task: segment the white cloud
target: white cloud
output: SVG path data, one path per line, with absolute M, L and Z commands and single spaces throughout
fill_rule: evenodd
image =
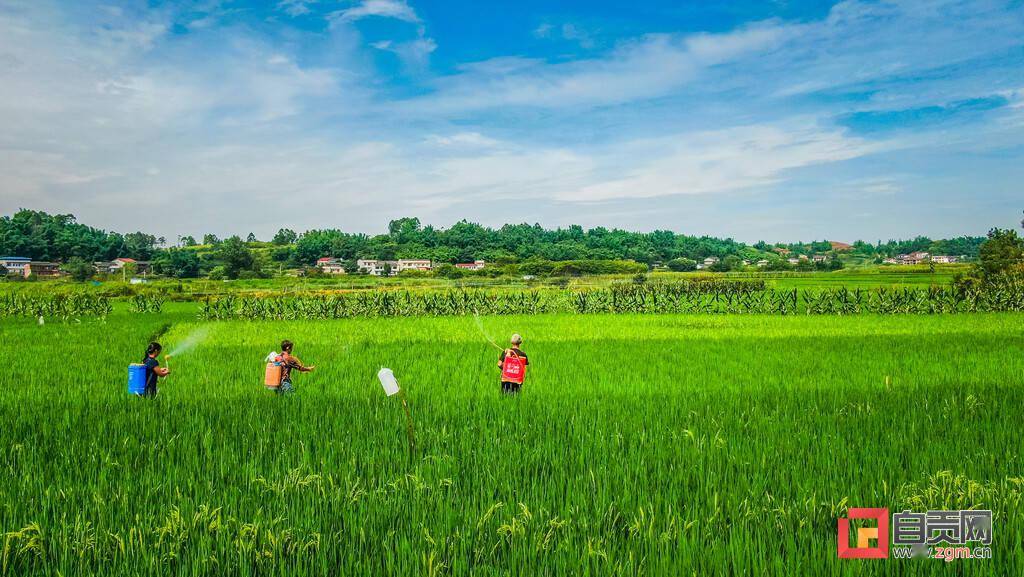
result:
M 355 7 L 335 12 L 333 16 L 342 21 L 353 21 L 369 17 L 375 17 L 392 18 L 418 24 L 420 20 L 413 8 L 404 0 L 364 0 Z
M 422 69 L 427 63 L 431 53 L 435 51 L 437 47 L 436 43 L 432 38 L 426 37 L 420 37 L 413 40 L 405 42 L 396 42 L 389 40 L 380 41 L 372 43 L 371 46 L 379 50 L 395 53 L 408 67 Z
M 637 141 L 621 145 L 614 155 L 633 161 L 616 161 L 613 156 L 607 159 L 622 176 L 596 182 L 560 193 L 557 198 L 567 201 L 592 202 L 632 198 L 646 198 L 685 194 L 711 194 L 765 187 L 778 183 L 788 171 L 815 165 L 843 161 L 879 151 L 881 145 L 845 135 L 837 131 L 818 128 L 809 120 L 796 119 L 780 124 L 744 126 Z
M 590 106 L 622 103 L 661 96 L 696 78 L 699 71 L 745 53 L 768 49 L 783 36 L 785 29 L 774 25 L 756 25 L 725 34 L 692 38 L 663 35 L 650 35 L 634 41 L 623 43 L 607 57 L 551 64 L 536 60 L 503 58 L 463 66 L 460 73 L 438 79 L 436 92 L 412 104 L 434 110 L 459 112 L 506 106 L 546 107 Z
M 282 0 L 277 4 L 277 8 L 290 16 L 295 17 L 305 15 L 311 12 L 310 6 L 318 1 L 316 0 Z

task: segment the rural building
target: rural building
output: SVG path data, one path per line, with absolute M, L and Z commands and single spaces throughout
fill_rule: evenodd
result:
M 375 276 L 384 276 L 386 268 L 389 268 L 391 275 L 397 274 L 398 261 L 391 261 L 371 259 L 359 259 L 356 266 L 365 273 Z
M 764 267 L 768 266 L 769 262 L 767 259 L 762 259 L 757 261 L 756 265 L 758 266 L 756 267 Z
M 329 257 L 325 257 L 318 259 L 316 266 L 325 274 L 333 274 L 331 275 L 345 274 L 344 264 L 341 260 Z
M 899 264 L 899 261 L 895 258 L 887 258 L 883 260 L 884 265 L 885 264 Z
M 823 263 L 828 261 L 828 257 L 825 255 L 814 255 L 812 258 L 813 262 L 818 263 Z
M 24 265 L 23 276 L 28 279 L 32 274 L 39 278 L 54 278 L 61 275 L 60 265 L 58 263 L 38 261 L 32 261 Z
M 955 256 L 941 255 L 935 255 L 931 257 L 931 262 L 941 264 L 950 264 L 958 262 L 959 258 Z
M 704 259 L 703 263 L 704 267 L 709 267 L 719 262 L 720 259 L 717 257 L 715 257 L 711 256 L 713 257 L 708 257 Z
M 900 264 L 907 265 L 915 265 L 924 263 L 929 260 L 929 253 L 920 251 L 916 251 L 909 254 L 901 255 L 896 257 Z
M 137 261 L 134 259 L 121 257 L 109 262 L 105 262 L 93 263 L 98 273 L 110 274 L 121 273 L 126 265 L 134 264 L 136 274 L 148 274 L 150 267 L 150 262 L 146 261 Z
M 789 258 L 788 257 L 787 262 L 792 265 L 796 265 L 800 263 L 800 259 L 796 258 Z
M 28 257 L 6 256 L 4 257 L 0 257 L 0 265 L 6 270 L 8 275 L 15 276 L 25 276 L 24 269 L 32 261 Z
M 458 268 L 468 270 L 481 270 L 485 268 L 486 263 L 482 260 L 476 260 L 472 263 L 459 263 L 455 265 Z
M 430 260 L 413 259 L 401 259 L 397 261 L 397 272 L 400 272 L 408 270 L 430 271 L 432 267 L 432 264 Z

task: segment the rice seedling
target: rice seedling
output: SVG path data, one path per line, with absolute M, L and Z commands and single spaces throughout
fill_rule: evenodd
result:
M 9 318 L 0 323 L 0 364 L 6 367 L 0 412 L 0 575 L 398 574 L 402 575 L 539 574 L 937 574 L 949 571 L 943 562 L 852 563 L 836 558 L 836 519 L 855 506 L 921 509 L 968 506 L 994 510 L 994 559 L 959 563 L 960 574 L 1020 574 L 1024 569 L 1024 489 L 1019 434 L 1024 348 L 1020 316 L 1012 314 L 843 316 L 503 314 L 479 318 L 489 335 L 523 334 L 532 365 L 522 395 L 503 398 L 496 380 L 497 354 L 471 317 L 438 317 L 198 321 L 188 310 L 168 307 L 160 314 L 113 313 L 105 318 L 39 326 L 30 319 Z M 155 401 L 129 397 L 125 391 L 125 365 L 139 360 L 147 340 L 157 335 L 169 350 L 187 342 Z M 319 369 L 296 379 L 297 394 L 283 398 L 263 390 L 263 358 L 283 337 L 296 341 L 296 353 Z M 403 410 L 383 394 L 375 376 L 382 365 L 393 368 L 407 394 L 416 429 L 416 452 L 409 455 Z

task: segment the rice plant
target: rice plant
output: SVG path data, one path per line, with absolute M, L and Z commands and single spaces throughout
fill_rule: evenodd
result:
M 388 315 L 333 320 L 333 309 L 321 310 L 324 320 L 239 319 L 213 323 L 197 320 L 190 309 L 167 306 L 161 314 L 114 313 L 106 318 L 40 326 L 31 319 L 7 318 L 0 325 L 0 362 L 5 368 L 0 409 L 0 575 L 383 575 L 476 575 L 947 574 L 952 568 L 941 562 L 861 562 L 836 559 L 836 519 L 854 506 L 920 510 L 953 507 L 991 508 L 995 515 L 993 560 L 957 562 L 958 575 L 1024 573 L 1024 495 L 1019 434 L 1024 348 L 1020 316 L 1013 313 L 957 315 L 845 315 L 833 311 L 863 306 L 868 296 L 849 295 L 822 315 L 498 314 L 479 318 L 398 315 L 407 297 L 399 293 L 384 301 L 355 297 L 346 306 L 389 306 Z M 125 366 L 138 361 L 147 340 L 157 335 L 168 350 L 203 333 L 191 351 L 175 356 L 159 397 L 150 401 L 127 396 Z M 284 337 L 295 341 L 297 354 L 319 370 L 296 377 L 296 394 L 280 398 L 262 388 L 263 359 Z M 514 331 L 523 334 L 531 363 L 522 395 L 510 399 L 500 394 L 491 339 L 501 341 Z M 383 394 L 374 376 L 381 365 L 393 368 L 408 396 L 418 436 L 416 454 L 407 451 L 403 410 Z M 431 294 L 431 307 L 465 309 L 461 294 Z M 264 314 L 285 315 L 290 304 L 269 300 Z M 701 296 L 713 307 L 729 307 L 728 297 Z

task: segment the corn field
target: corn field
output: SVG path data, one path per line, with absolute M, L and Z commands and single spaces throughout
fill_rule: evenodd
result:
M 315 295 L 292 297 L 242 297 L 231 295 L 202 301 L 198 318 L 205 320 L 338 319 L 344 318 L 490 315 L 525 315 L 555 313 L 593 314 L 764 314 L 772 315 L 935 314 L 1024 311 L 1024 290 L 1003 288 L 986 290 L 934 287 L 923 289 L 864 289 L 780 290 L 748 287 L 738 283 L 730 288 L 664 284 L 642 285 L 624 285 L 584 290 L 493 291 L 477 290 L 433 292 L 371 291 L 342 295 Z
M 87 294 L 57 295 L 26 295 L 14 293 L 5 295 L 0 295 L 0 317 L 11 317 L 56 318 L 64 320 L 81 317 L 106 317 L 114 310 L 109 298 Z

